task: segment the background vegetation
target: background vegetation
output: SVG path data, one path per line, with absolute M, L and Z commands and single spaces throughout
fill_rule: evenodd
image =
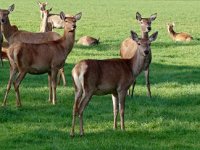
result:
M 47 76 L 46 74 L 38 76 L 31 75 L 27 75 L 20 87 L 22 103 L 22 108 L 16 108 L 15 103 L 15 94 L 12 87 L 8 99 L 8 107 L 0 107 L 0 149 L 106 149 L 194 149 L 200 149 L 200 61 L 199 57 L 200 53 L 200 42 L 199 11 L 200 1 L 140 0 L 125 0 L 121 1 L 113 0 L 78 0 L 74 1 L 70 0 L 48 0 L 48 8 L 53 7 L 53 12 L 58 13 L 61 11 L 72 14 L 77 13 L 81 11 L 83 14 L 82 18 L 77 24 L 76 40 L 81 36 L 88 35 L 101 38 L 101 45 L 92 47 L 86 47 L 75 45 L 73 50 L 66 60 L 65 71 L 67 79 L 67 87 L 59 86 L 57 90 L 58 99 L 56 107 L 47 102 L 48 97 Z M 152 94 L 151 100 L 146 95 L 146 89 L 143 73 L 138 77 L 134 98 L 127 97 L 126 102 L 125 120 L 126 132 L 121 132 L 119 128 L 116 132 L 112 130 L 113 120 L 111 95 L 97 97 L 95 95 L 84 112 L 84 121 L 85 137 L 79 137 L 79 126 L 78 121 L 76 127 L 76 134 L 75 138 L 71 139 L 69 133 L 71 128 L 72 114 L 72 107 L 74 99 L 73 89 L 71 77 L 71 70 L 76 62 L 82 59 L 93 58 L 97 59 L 114 58 L 119 58 L 119 51 L 120 43 L 130 35 L 130 30 L 133 29 L 140 35 L 140 28 L 135 18 L 135 14 L 138 10 L 143 16 L 148 17 L 157 11 L 158 16 L 152 25 L 152 33 L 159 30 L 159 36 L 156 42 L 152 44 L 153 58 L 150 75 Z M 39 15 L 39 9 L 36 1 L 18 0 L 7 0 L 0 2 L 0 9 L 6 9 L 10 5 L 15 3 L 15 10 L 9 15 L 11 23 L 16 25 L 21 29 L 35 32 L 39 31 L 40 18 Z M 194 41 L 187 43 L 175 43 L 170 39 L 166 28 L 166 23 L 175 22 L 176 26 L 174 30 L 187 32 L 193 35 Z M 6 61 L 4 67 L 0 67 L 0 98 L 2 101 L 4 95 L 9 74 L 9 65 Z M 64 30 L 55 30 L 62 34 Z

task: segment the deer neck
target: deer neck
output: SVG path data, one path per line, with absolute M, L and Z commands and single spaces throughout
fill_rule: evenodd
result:
M 17 27 L 15 26 L 11 26 L 9 19 L 8 17 L 6 23 L 2 24 L 1 25 L 1 29 L 4 34 L 6 40 L 9 41 L 9 38 L 17 31 L 18 31 Z
M 144 39 L 148 39 L 149 38 L 148 33 L 149 32 L 142 32 L 142 38 Z
M 75 37 L 75 30 L 73 31 L 69 31 L 65 26 L 64 33 L 62 40 L 63 40 L 62 45 L 64 47 L 66 58 L 67 56 L 71 51 L 74 45 Z
M 47 32 L 47 22 L 48 18 L 47 15 L 44 15 L 42 19 L 40 30 L 40 32 Z
M 136 54 L 137 55 L 135 55 L 130 59 L 131 63 L 130 62 L 131 66 L 133 75 L 135 78 L 140 74 L 144 67 L 145 63 L 147 57 L 146 57 L 140 53 L 140 52 L 137 48 Z
M 168 31 L 171 37 L 174 38 L 175 38 L 175 37 L 177 33 L 172 29 L 174 28 L 168 28 Z

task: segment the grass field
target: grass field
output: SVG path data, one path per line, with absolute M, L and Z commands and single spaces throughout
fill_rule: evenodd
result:
M 73 50 L 67 58 L 65 68 L 65 72 L 67 79 L 67 87 L 59 86 L 57 90 L 58 101 L 55 107 L 48 102 L 47 74 L 37 76 L 31 75 L 27 75 L 20 87 L 22 104 L 22 108 L 17 108 L 15 104 L 15 93 L 12 87 L 8 97 L 8 107 L 0 107 L 0 149 L 18 149 L 22 150 L 33 149 L 100 149 L 129 149 L 200 149 L 200 55 L 200 32 L 199 11 L 200 1 L 191 1 L 181 0 L 177 1 L 157 0 L 125 0 L 121 1 L 115 0 L 78 0 L 74 1 L 66 0 L 48 0 L 49 4 L 48 7 L 53 7 L 53 12 L 59 13 L 61 10 L 67 13 L 75 14 L 81 11 L 83 14 L 82 18 L 77 24 L 76 39 L 84 35 L 90 35 L 101 39 L 101 45 L 92 47 L 86 47 L 75 45 Z M 125 120 L 126 131 L 112 130 L 113 122 L 113 114 L 111 96 L 94 96 L 84 112 L 84 121 L 85 137 L 79 137 L 79 125 L 77 120 L 75 138 L 70 138 L 69 133 L 70 133 L 72 117 L 72 107 L 74 100 L 74 89 L 72 85 L 71 74 L 71 70 L 76 62 L 82 59 L 91 58 L 99 59 L 112 58 L 119 58 L 119 51 L 120 43 L 130 35 L 130 30 L 133 29 L 140 35 L 140 28 L 135 18 L 135 14 L 138 10 L 143 16 L 148 17 L 157 11 L 158 16 L 152 25 L 152 32 L 159 31 L 158 39 L 152 45 L 153 58 L 150 76 L 152 96 L 150 100 L 146 95 L 146 89 L 143 72 L 138 78 L 134 98 L 127 97 L 126 101 Z M 39 30 L 40 19 L 39 10 L 36 1 L 30 0 L 7 0 L 0 3 L 0 9 L 6 9 L 10 5 L 15 3 L 15 10 L 9 15 L 11 24 L 15 24 L 21 29 L 35 32 Z M 175 22 L 175 29 L 177 32 L 182 31 L 190 33 L 194 37 L 194 41 L 187 43 L 176 43 L 171 40 L 167 32 L 166 24 L 170 22 Z M 3 100 L 4 95 L 9 75 L 9 65 L 6 61 L 4 67 L 0 67 L 0 100 Z M 64 30 L 55 30 L 62 34 Z

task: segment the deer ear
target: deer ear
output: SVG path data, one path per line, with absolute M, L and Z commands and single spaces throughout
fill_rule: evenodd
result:
M 42 3 L 38 1 L 36 2 L 40 5 Z
M 75 15 L 75 17 L 76 21 L 81 19 L 82 15 L 82 12 L 79 12 L 79 13 Z
M 64 12 L 60 12 L 60 18 L 63 20 L 65 20 L 65 16 Z
M 158 35 L 158 31 L 156 31 L 156 32 L 152 34 L 149 38 L 149 41 L 152 42 L 156 40 Z
M 47 3 L 49 2 L 45 2 L 45 5 L 49 4 Z
M 172 25 L 175 26 L 175 23 L 173 21 Z
M 11 12 L 14 10 L 15 6 L 13 3 L 10 7 L 9 5 L 8 11 Z
M 52 11 L 52 7 L 51 9 L 50 7 L 49 12 Z
M 141 15 L 138 11 L 136 14 L 136 19 L 139 21 L 143 20 L 142 19 Z
M 150 17 L 150 20 L 153 21 L 156 19 L 157 15 L 157 13 L 154 14 L 153 13 Z
M 131 31 L 131 36 L 134 41 L 138 42 L 139 40 L 137 33 L 135 33 L 135 32 L 131 30 L 130 33 Z

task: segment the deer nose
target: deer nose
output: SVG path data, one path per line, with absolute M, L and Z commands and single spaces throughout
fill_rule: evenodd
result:
M 150 51 L 146 50 L 143 52 L 147 55 L 150 53 L 148 52 Z
M 73 28 L 76 29 L 76 25 L 73 25 Z
M 5 23 L 5 20 L 3 19 L 1 19 L 1 23 Z
M 147 27 L 148 30 L 151 31 L 151 27 Z

